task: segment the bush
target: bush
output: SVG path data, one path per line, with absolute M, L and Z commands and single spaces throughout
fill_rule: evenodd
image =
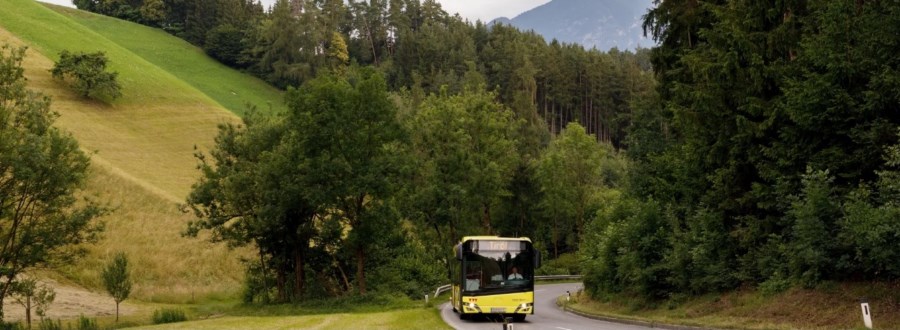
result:
M 8 323 L 4 322 L 0 322 L 0 330 L 20 330 L 24 329 L 24 326 L 19 322 L 12 322 Z M 40 329 L 44 329 L 42 326 Z
M 548 260 L 545 259 L 541 267 L 536 270 L 536 275 L 572 275 L 581 273 L 581 267 L 578 258 L 575 253 L 566 253 L 559 256 L 559 258 Z
M 65 50 L 60 53 L 60 59 L 51 70 L 52 76 L 57 79 L 64 80 L 69 79 L 73 88 L 82 96 L 97 99 L 107 98 L 114 99 L 121 96 L 121 88 L 117 81 L 117 72 L 105 72 L 108 60 L 104 52 L 89 53 L 82 52 L 74 53 Z
M 100 328 L 97 323 L 96 320 L 88 318 L 83 315 L 82 314 L 79 318 L 77 325 L 77 330 L 99 330 Z
M 833 260 L 835 259 L 834 220 L 840 218 L 840 209 L 835 201 L 832 185 L 833 178 L 830 177 L 828 171 L 814 171 L 808 168 L 802 179 L 802 196 L 792 196 L 792 202 L 786 218 L 793 222 L 792 233 L 792 238 L 789 242 L 790 253 L 787 253 L 787 261 L 791 274 L 795 281 L 807 288 L 812 288 L 824 278 L 830 277 L 833 272 Z
M 60 320 L 55 321 L 48 319 L 44 319 L 40 321 L 39 325 L 39 329 L 42 330 L 62 330 L 63 328 Z
M 153 323 L 156 324 L 174 323 L 179 322 L 186 321 L 187 318 L 182 310 L 176 309 L 163 308 L 159 310 L 154 311 L 153 318 Z
M 671 248 L 670 243 L 666 239 L 668 230 L 665 216 L 659 204 L 653 201 L 642 201 L 631 198 L 623 198 L 610 207 L 601 211 L 596 219 L 587 226 L 582 244 L 581 255 L 585 288 L 592 297 L 597 298 L 609 293 L 634 292 L 646 297 L 663 298 L 672 292 L 669 281 L 670 275 L 664 257 Z

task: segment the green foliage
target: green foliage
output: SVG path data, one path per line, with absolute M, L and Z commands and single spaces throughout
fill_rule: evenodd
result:
M 652 298 L 728 290 L 743 285 L 756 285 L 769 294 L 797 285 L 813 287 L 824 281 L 865 278 L 894 279 L 898 273 L 889 261 L 899 256 L 887 239 L 898 232 L 889 220 L 897 217 L 891 199 L 896 195 L 892 146 L 897 144 L 896 128 L 900 122 L 896 84 L 900 63 L 893 54 L 900 50 L 892 35 L 897 34 L 900 4 L 893 2 L 856 2 L 848 1 L 767 3 L 719 0 L 696 2 L 661 1 L 646 17 L 645 28 L 660 43 L 651 56 L 659 83 L 659 98 L 640 103 L 632 119 L 629 153 L 635 161 L 623 198 L 637 200 L 619 205 L 650 203 L 656 207 L 615 207 L 602 213 L 589 231 L 596 242 L 583 245 L 587 288 L 595 297 L 610 292 L 634 292 Z M 644 253 L 634 242 L 655 241 L 656 253 Z M 622 221 L 631 217 L 640 218 L 640 222 Z M 635 211 L 656 209 L 652 214 Z
M 55 63 L 54 67 L 50 70 L 54 78 L 62 80 L 69 80 L 73 88 L 83 97 L 90 97 L 96 99 L 115 99 L 121 96 L 121 88 L 117 81 L 117 72 L 105 72 L 108 60 L 104 52 L 88 53 L 81 52 L 73 53 L 65 50 L 60 53 L 60 59 Z
M 789 252 L 787 258 L 790 273 L 803 285 L 807 287 L 813 287 L 823 279 L 831 277 L 835 256 L 836 241 L 834 237 L 836 233 L 835 219 L 840 219 L 839 204 L 835 203 L 831 186 L 833 180 L 826 171 L 813 171 L 809 168 L 802 181 L 803 189 L 803 199 L 796 198 L 786 215 L 794 224 L 792 230 L 793 238 L 790 242 Z
M 167 308 L 163 308 L 154 311 L 152 318 L 153 324 L 161 324 L 181 322 L 188 320 L 185 314 L 181 309 Z
M 896 220 L 900 213 L 900 195 L 897 187 L 900 187 L 900 143 L 886 148 L 885 157 L 886 169 L 877 172 L 878 178 L 873 187 L 863 186 L 850 193 L 842 205 L 844 215 L 837 224 L 839 232 L 838 239 L 844 245 L 846 253 L 839 261 L 839 266 L 847 271 L 862 273 L 876 279 L 893 278 L 900 276 L 900 269 L 896 262 L 900 255 L 900 250 L 893 242 L 900 234 L 900 225 Z
M 554 256 L 559 256 L 558 244 L 577 245 L 581 238 L 586 222 L 597 210 L 601 201 L 601 189 L 615 187 L 620 178 L 624 175 L 624 160 L 616 156 L 611 146 L 598 143 L 596 138 L 587 134 L 584 128 L 576 123 L 570 123 L 562 133 L 551 142 L 549 147 L 543 151 L 537 163 L 536 175 L 543 197 L 540 205 L 550 220 L 545 226 L 547 231 L 551 232 Z
M 113 258 L 104 268 L 101 275 L 105 289 L 113 297 L 116 304 L 116 321 L 118 321 L 119 304 L 126 299 L 131 294 L 132 284 L 129 272 L 127 255 L 123 252 L 118 252 Z
M 39 329 L 42 330 L 62 330 L 63 328 L 61 321 L 61 320 L 57 319 L 54 323 L 54 321 L 50 319 L 44 319 L 40 321 L 39 325 Z
M 415 243 L 421 237 L 410 232 L 402 236 L 398 236 L 392 241 L 383 244 L 388 256 L 385 260 L 385 264 L 375 268 L 371 276 L 373 285 L 376 291 L 388 294 L 399 293 L 414 299 L 420 299 L 426 294 L 433 295 L 433 290 L 447 281 L 446 267 L 435 261 L 444 258 L 443 250 L 431 251 L 427 250 L 425 244 Z
M 100 328 L 95 319 L 93 319 L 83 316 L 85 315 L 80 315 L 78 319 L 76 329 L 79 330 L 100 330 Z
M 286 119 L 287 123 L 303 135 L 290 137 L 296 142 L 288 152 L 297 153 L 306 159 L 302 166 L 309 174 L 305 179 L 314 202 L 330 216 L 337 217 L 346 228 L 350 229 L 348 241 L 355 251 L 357 288 L 361 294 L 366 294 L 365 260 L 371 237 L 382 229 L 396 226 L 396 217 L 388 200 L 396 190 L 394 181 L 399 177 L 397 159 L 393 156 L 404 134 L 396 118 L 394 105 L 388 97 L 386 83 L 380 75 L 371 70 L 353 71 L 348 78 L 320 77 L 303 85 L 299 90 L 288 90 L 287 102 L 291 111 Z
M 204 49 L 209 55 L 224 64 L 234 67 L 241 67 L 242 63 L 242 53 L 245 47 L 243 43 L 244 37 L 244 32 L 229 24 L 223 24 L 212 29 L 208 32 L 205 40 Z
M 0 50 L 0 196 L 4 196 L 0 201 L 0 243 L 5 246 L 17 246 L 0 253 L 0 268 L 8 279 L 0 284 L 0 304 L 9 292 L 15 279 L 26 270 L 56 261 L 66 262 L 84 253 L 83 243 L 94 242 L 103 225 L 92 220 L 105 213 L 105 209 L 88 200 L 82 201 L 75 197 L 83 184 L 89 164 L 88 156 L 82 152 L 74 138 L 52 126 L 57 115 L 50 110 L 50 98 L 26 89 L 21 63 L 26 49 L 13 49 L 5 44 Z
M 267 268 L 272 271 L 276 280 L 259 282 L 248 284 L 248 292 L 267 292 L 268 282 L 277 290 L 277 302 L 304 298 L 307 273 L 312 273 L 326 293 L 335 295 L 352 290 L 366 293 L 366 269 L 397 256 L 379 256 L 374 252 L 383 247 L 370 237 L 390 238 L 398 234 L 399 220 L 391 200 L 400 166 L 395 156 L 404 135 L 397 122 L 393 104 L 388 97 L 384 80 L 372 70 L 352 70 L 342 77 L 324 76 L 308 82 L 299 89 L 289 91 L 287 99 L 291 111 L 278 118 L 268 118 L 252 114 L 245 118 L 246 129 L 224 124 L 216 141 L 217 147 L 211 152 L 213 163 L 209 163 L 204 155 L 199 155 L 203 176 L 188 198 L 188 205 L 201 219 L 189 225 L 188 234 L 194 235 L 203 230 L 212 230 L 214 240 L 228 242 L 234 245 L 255 245 L 259 250 L 261 275 L 253 279 L 268 279 Z M 356 275 L 351 278 L 346 271 L 349 260 L 355 260 Z M 351 286 L 350 279 L 355 279 L 356 287 Z
M 31 313 L 33 308 L 37 315 L 43 320 L 47 310 L 55 298 L 56 294 L 53 288 L 43 284 L 39 284 L 35 279 L 28 277 L 24 277 L 13 283 L 9 293 L 14 297 L 17 302 L 25 308 L 26 316 L 26 324 L 29 329 L 32 324 Z
M 457 95 L 440 94 L 427 97 L 407 125 L 411 135 L 411 148 L 408 157 L 416 170 L 406 189 L 406 213 L 426 228 L 435 228 L 442 237 L 437 238 L 446 248 L 466 234 L 492 233 L 491 211 L 497 204 L 500 198 L 508 193 L 507 187 L 518 161 L 515 147 L 514 120 L 510 110 L 496 101 L 493 93 L 485 92 L 482 87 Z
M 580 254 L 584 276 L 584 281 L 587 292 L 595 298 L 599 298 L 606 293 L 633 292 L 645 297 L 661 298 L 667 296 L 671 291 L 669 280 L 669 269 L 664 261 L 671 248 L 668 235 L 671 231 L 668 221 L 659 203 L 652 201 L 644 202 L 631 198 L 620 198 L 598 212 L 596 219 L 589 224 L 582 241 Z
M 562 275 L 581 274 L 581 267 L 579 259 L 575 253 L 565 253 L 554 259 L 544 259 L 540 268 L 536 269 L 536 275 Z

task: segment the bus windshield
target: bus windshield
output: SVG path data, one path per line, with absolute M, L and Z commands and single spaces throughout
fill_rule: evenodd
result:
M 522 251 L 508 250 L 504 251 L 490 250 L 480 250 L 476 252 L 468 252 L 464 254 L 464 265 L 465 283 L 462 290 L 471 293 L 494 293 L 528 291 L 533 287 L 533 257 L 530 251 Z

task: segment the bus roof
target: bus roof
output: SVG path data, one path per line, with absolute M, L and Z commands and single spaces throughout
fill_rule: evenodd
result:
M 489 236 L 466 236 L 461 239 L 461 243 L 472 240 L 495 240 L 518 241 L 524 241 L 531 242 L 530 238 L 526 237 L 513 238 L 509 237 Z

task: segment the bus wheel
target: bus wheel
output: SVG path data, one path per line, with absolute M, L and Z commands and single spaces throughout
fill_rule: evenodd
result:
M 513 321 L 516 322 L 522 322 L 525 320 L 526 316 L 526 314 L 514 314 L 512 317 Z

